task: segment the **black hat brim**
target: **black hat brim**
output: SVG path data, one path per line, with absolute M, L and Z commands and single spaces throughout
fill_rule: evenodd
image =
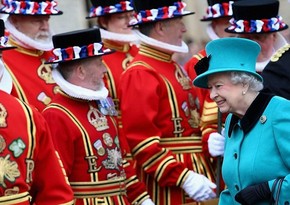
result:
M 4 47 L 0 46 L 0 51 L 4 51 L 14 49 L 18 48 L 17 47 L 13 46 Z
M 177 15 L 170 18 L 161 19 L 157 19 L 157 20 L 145 22 L 141 22 L 131 25 L 128 26 L 130 27 L 138 27 L 139 25 L 143 25 L 153 23 L 162 21 L 169 20 L 177 18 L 184 17 L 186 16 L 195 14 L 195 12 L 190 12 L 185 14 L 179 15 Z
M 122 11 L 111 13 L 107 13 L 102 15 L 90 17 L 91 16 L 87 16 L 86 19 L 92 19 L 100 17 L 103 17 L 116 14 L 125 13 L 135 11 L 133 10 L 130 10 L 126 11 Z
M 0 14 L 16 15 L 19 16 L 55 16 L 62 15 L 63 13 L 63 11 L 59 11 L 58 13 L 50 14 L 26 14 L 16 13 L 12 13 L 1 11 L 0 10 Z
M 217 19 L 225 18 L 229 18 L 229 19 L 233 17 L 231 16 L 218 16 L 220 17 L 212 18 L 214 17 L 200 19 L 200 21 L 205 22 L 211 21 Z
M 269 31 L 265 32 L 261 31 L 262 32 L 237 32 L 233 30 L 229 30 L 227 27 L 224 31 L 228 33 L 239 34 L 262 34 L 273 33 L 282 31 L 288 29 L 288 25 L 286 25 L 286 26 L 278 30 Z
M 83 58 L 79 58 L 65 61 L 50 61 L 52 62 L 48 61 L 44 62 L 44 64 L 60 64 L 60 63 L 62 64 L 70 62 L 74 62 L 87 59 L 97 57 L 102 57 L 102 56 L 111 54 L 115 52 L 116 51 L 111 49 L 109 52 L 106 52 L 100 55 L 88 56 Z

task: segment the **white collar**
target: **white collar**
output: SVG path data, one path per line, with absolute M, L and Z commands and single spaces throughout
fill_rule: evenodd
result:
M 31 49 L 35 49 L 43 51 L 48 51 L 53 49 L 53 47 L 52 38 L 49 43 L 41 43 L 34 40 L 23 33 L 17 30 L 14 25 L 10 22 L 9 18 L 8 18 L 5 23 L 5 26 L 12 38 L 17 41 L 17 43 L 24 47 L 24 48 Z M 51 35 L 52 37 L 52 33 L 51 31 Z
M 4 65 L 1 59 L 0 62 L 0 66 L 1 74 L 0 76 L 2 76 L 0 83 L 0 90 L 1 90 L 9 94 L 11 93 L 13 85 L 12 81 L 12 77 L 11 76 Z
M 269 62 L 270 59 L 262 62 L 256 62 L 256 71 L 259 73 L 261 73 Z
M 53 78 L 55 81 L 65 93 L 72 97 L 79 99 L 92 101 L 93 100 L 99 100 L 104 99 L 108 96 L 108 92 L 107 88 L 103 85 L 103 87 L 99 90 L 95 91 L 88 89 L 72 84 L 65 80 L 57 68 L 53 68 L 52 73 Z
M 211 40 L 215 40 L 220 38 L 216 33 L 213 28 L 211 23 L 209 23 L 206 28 L 206 31 L 208 35 Z
M 279 32 L 277 32 L 277 36 L 274 46 L 275 52 L 279 49 L 287 44 L 288 44 L 287 41 L 283 35 Z
M 140 41 L 157 48 L 166 49 L 164 50 L 180 53 L 188 53 L 189 50 L 188 47 L 184 41 L 183 41 L 181 46 L 177 46 L 173 45 L 163 42 L 157 40 L 149 37 L 143 34 L 139 31 L 137 30 L 132 31 L 139 37 Z
M 128 43 L 133 43 L 138 42 L 138 38 L 132 31 L 132 34 L 121 34 L 113 32 L 111 32 L 107 30 L 100 28 L 100 31 L 102 39 L 105 39 L 110 40 L 123 42 Z

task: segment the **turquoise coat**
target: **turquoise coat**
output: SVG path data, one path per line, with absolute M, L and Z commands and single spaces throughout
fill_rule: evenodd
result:
M 282 186 L 280 194 L 279 205 L 289 205 L 290 201 L 290 101 L 280 97 L 268 95 L 264 93 L 260 93 L 249 108 L 244 116 L 241 120 L 232 114 L 228 115 L 225 128 L 226 137 L 225 148 L 222 170 L 223 178 L 227 186 L 226 190 L 222 191 L 220 198 L 219 205 L 235 205 L 240 204 L 235 201 L 235 195 L 243 189 L 249 186 L 264 182 L 268 182 L 269 187 L 271 191 L 274 180 L 279 177 L 285 177 Z M 259 205 L 270 205 L 270 201 L 264 201 L 256 204 Z M 278 191 L 276 187 L 275 193 Z

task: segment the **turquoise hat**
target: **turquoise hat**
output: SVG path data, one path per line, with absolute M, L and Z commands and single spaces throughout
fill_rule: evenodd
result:
M 231 37 L 229 38 L 223 38 L 211 41 L 206 45 L 205 49 L 208 57 L 210 55 L 209 65 L 207 71 L 204 72 L 196 77 L 193 83 L 195 86 L 203 88 L 208 88 L 208 76 L 216 73 L 236 71 L 241 72 L 246 72 L 255 76 L 258 80 L 263 81 L 262 77 L 256 72 L 255 68 L 256 64 L 256 60 L 258 56 L 261 49 L 258 43 L 254 42 L 254 41 L 242 38 L 237 38 Z

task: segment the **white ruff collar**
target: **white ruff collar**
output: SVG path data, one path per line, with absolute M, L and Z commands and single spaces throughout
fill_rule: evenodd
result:
M 208 35 L 211 40 L 215 40 L 220 38 L 215 32 L 212 27 L 212 24 L 211 23 L 207 25 L 206 30 L 206 31 Z
M 104 85 L 100 90 L 95 91 L 88 89 L 72 84 L 65 80 L 57 68 L 53 68 L 52 72 L 52 76 L 55 81 L 65 93 L 74 98 L 85 100 L 90 100 L 88 101 L 105 99 L 108 95 L 108 91 Z
M 12 25 L 8 18 L 5 23 L 5 26 L 14 40 L 18 41 L 16 42 L 18 43 L 25 48 L 30 49 L 35 49 L 43 51 L 48 51 L 53 49 L 53 47 L 52 38 L 49 43 L 44 43 L 38 42 L 29 37 L 23 33 L 17 30 L 14 25 Z M 50 32 L 52 36 L 52 32 L 50 30 Z
M 133 34 L 121 34 L 113 32 L 108 31 L 104 29 L 100 28 L 101 36 L 104 39 L 123 42 L 129 43 L 134 42 L 138 42 L 138 37 L 132 33 Z
M 256 71 L 259 73 L 261 73 L 269 62 L 270 59 L 262 62 L 256 62 Z
M 284 36 L 279 32 L 277 32 L 276 35 L 276 40 L 274 46 L 275 51 L 276 51 L 287 44 L 288 44 L 288 43 Z
M 182 45 L 181 46 L 177 46 L 162 42 L 155 39 L 149 37 L 143 34 L 139 31 L 138 30 L 134 30 L 135 34 L 139 37 L 140 41 L 157 48 L 166 49 L 164 50 L 180 53 L 188 53 L 189 50 L 188 47 L 185 42 L 182 41 Z
M 1 75 L 0 73 L 1 78 L 0 85 L 0 90 L 1 90 L 9 94 L 11 93 L 12 89 L 12 78 L 7 70 L 4 65 L 1 59 L 0 61 L 0 71 Z

